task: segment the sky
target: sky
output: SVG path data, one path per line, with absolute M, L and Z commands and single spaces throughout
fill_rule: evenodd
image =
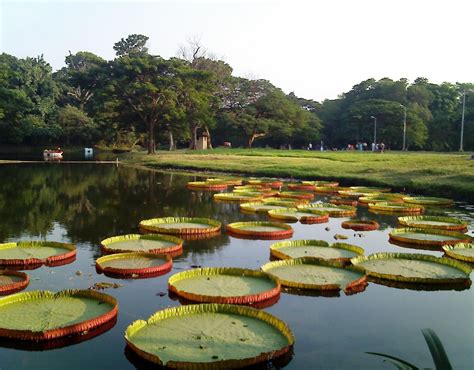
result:
M 215 0 L 135 1 L 32 1 L 0 0 L 0 51 L 20 57 L 43 55 L 55 70 L 64 66 L 64 58 L 69 52 L 90 51 L 106 59 L 114 59 L 113 43 L 135 32 L 149 37 L 149 48 L 151 53 L 167 58 L 177 55 L 178 48 L 190 38 L 199 38 L 206 49 L 219 56 L 233 67 L 235 76 L 267 79 L 287 93 L 294 92 L 299 96 L 320 101 L 334 98 L 366 79 L 388 77 L 395 80 L 407 77 L 411 82 L 418 77 L 426 77 L 432 82 L 474 82 L 474 49 L 472 45 L 474 0 L 315 0 L 311 1 L 297 0 L 278 1 L 264 0 L 219 1 Z

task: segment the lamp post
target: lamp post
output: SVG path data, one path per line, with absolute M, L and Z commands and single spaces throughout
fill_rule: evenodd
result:
M 404 109 L 403 130 L 403 140 L 402 151 L 405 151 L 406 149 L 406 123 L 407 111 L 406 107 L 402 104 L 399 105 Z
M 459 151 L 462 152 L 463 150 L 463 140 L 464 128 L 465 110 L 466 91 L 466 89 L 464 89 L 463 92 L 463 97 L 462 110 L 461 127 L 460 142 L 460 146 Z
M 374 119 L 374 138 L 373 143 L 376 144 L 376 132 L 377 122 L 377 118 L 375 116 L 371 116 L 372 119 Z

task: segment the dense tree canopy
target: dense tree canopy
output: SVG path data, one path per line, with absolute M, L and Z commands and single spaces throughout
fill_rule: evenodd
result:
M 129 148 L 137 144 L 147 147 L 149 153 L 154 153 L 156 147 L 166 147 L 172 150 L 178 147 L 196 148 L 198 136 L 204 135 L 216 146 L 230 141 L 233 146 L 259 146 L 304 148 L 324 142 L 324 148 L 345 149 L 348 144 L 367 143 L 382 142 L 390 149 L 399 150 L 403 147 L 403 130 L 406 123 L 406 149 L 447 151 L 459 149 L 463 104 L 465 99 L 463 149 L 474 150 L 474 83 L 449 83 L 435 84 L 421 77 L 411 83 L 405 79 L 395 81 L 388 78 L 364 80 L 336 99 L 319 102 L 285 93 L 267 80 L 236 77 L 232 75 L 232 67 L 206 50 L 198 40 L 191 40 L 179 49 L 179 57 L 168 59 L 150 53 L 147 46 L 148 36 L 132 34 L 114 44 L 116 58 L 108 61 L 90 52 L 82 51 L 65 56 L 65 67 L 53 73 L 52 68 L 42 57 L 20 59 L 4 53 L 0 55 L 0 143 L 30 144 L 53 143 L 60 146 L 82 144 Z

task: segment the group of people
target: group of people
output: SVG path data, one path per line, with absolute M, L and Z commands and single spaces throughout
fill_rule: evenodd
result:
M 368 151 L 368 145 L 366 142 L 362 143 L 363 142 L 359 142 L 354 145 L 352 144 L 348 144 L 347 149 L 348 150 Z M 371 145 L 371 151 L 374 152 L 378 152 L 383 153 L 385 149 L 385 145 L 382 141 L 382 143 L 377 143 L 373 142 Z

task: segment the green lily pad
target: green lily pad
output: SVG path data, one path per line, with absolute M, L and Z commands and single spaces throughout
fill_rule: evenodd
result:
M 80 333 L 99 326 L 114 319 L 117 314 L 117 302 L 112 296 L 90 290 L 67 290 L 56 293 L 45 291 L 34 291 L 19 293 L 0 299 L 0 335 L 23 340 L 46 340 Z
M 319 240 L 294 240 L 275 243 L 270 246 L 271 255 L 280 259 L 287 259 L 305 257 L 313 257 L 328 260 L 347 261 L 354 257 L 364 254 L 364 250 L 359 247 L 344 243 L 335 243 L 331 245 L 325 241 Z
M 468 262 L 470 263 L 474 263 L 474 243 L 460 243 L 452 246 L 443 246 L 443 249 L 448 256 L 455 259 Z
M 450 283 L 462 282 L 469 279 L 470 267 L 462 263 L 445 258 L 441 258 L 428 255 L 420 254 L 388 253 L 378 253 L 365 257 L 357 257 L 351 260 L 355 267 L 365 271 L 371 276 L 391 280 L 402 282 L 421 283 Z
M 223 303 L 236 304 L 251 304 L 273 298 L 279 295 L 280 291 L 280 286 L 278 282 L 262 272 L 248 269 L 236 268 L 199 268 L 175 274 L 169 278 L 168 283 L 170 291 L 186 299 L 201 302 Z
M 215 368 L 233 368 L 247 366 L 270 360 L 289 351 L 294 342 L 293 334 L 283 322 L 266 312 L 243 306 L 214 304 L 201 304 L 184 306 L 162 310 L 157 312 L 146 321 L 140 320 L 134 322 L 126 329 L 125 338 L 129 347 L 139 355 L 150 361 L 160 365 L 172 367 Z
M 461 220 L 455 218 L 449 217 L 425 216 L 413 216 L 411 217 L 399 217 L 398 220 L 400 224 L 407 227 L 420 228 L 436 229 L 447 230 L 467 230 L 467 223 Z
M 262 270 L 277 278 L 283 286 L 293 288 L 323 290 L 337 290 L 342 289 L 348 292 L 354 285 L 366 285 L 365 274 L 355 270 L 350 267 L 345 267 L 343 263 L 332 261 L 325 261 L 320 259 L 307 257 L 290 259 L 272 262 L 266 264 L 262 266 Z
M 183 240 L 169 235 L 153 234 L 144 235 L 136 234 L 129 234 L 125 235 L 116 236 L 103 240 L 101 244 L 103 251 L 107 253 L 141 252 L 149 253 L 168 254 L 177 255 L 182 253 Z
M 183 217 L 181 218 L 169 217 L 157 218 L 140 221 L 139 226 L 142 229 L 153 232 L 173 234 L 193 234 L 214 233 L 220 230 L 221 226 L 220 222 L 216 220 L 204 218 L 193 218 Z

